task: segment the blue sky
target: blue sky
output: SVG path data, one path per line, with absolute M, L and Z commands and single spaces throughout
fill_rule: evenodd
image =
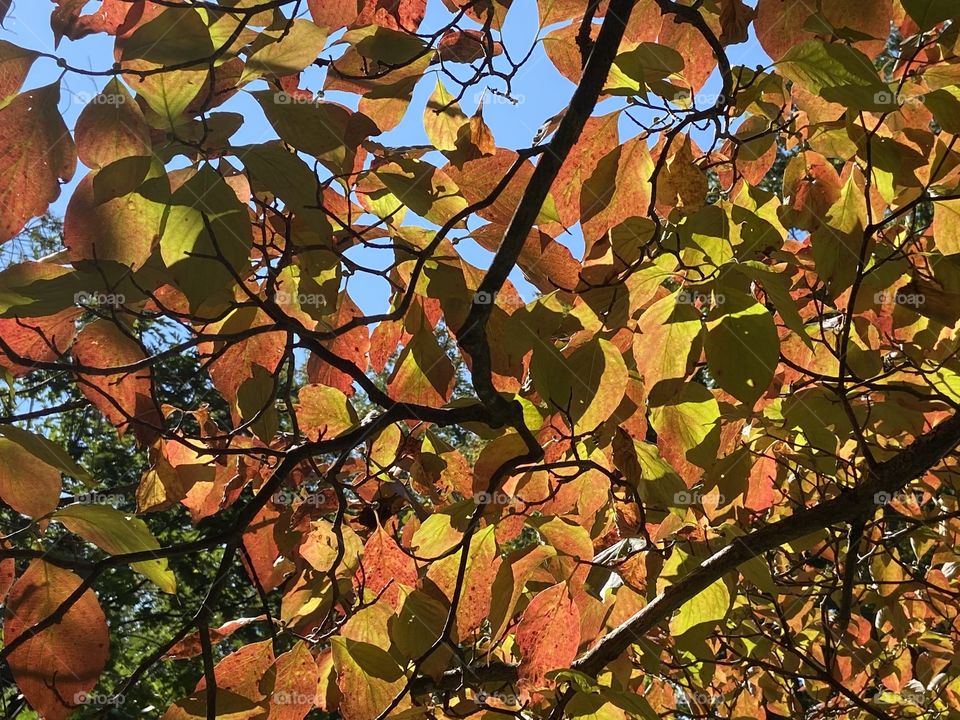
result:
M 541 124 L 566 106 L 575 86 L 558 73 L 537 42 L 550 28 L 539 30 L 536 0 L 514 0 L 503 29 L 503 40 L 513 57 L 523 56 L 532 45 L 536 45 L 532 55 L 517 75 L 514 84 L 514 95 L 520 102 L 514 105 L 488 94 L 483 115 L 499 146 L 510 148 L 528 147 Z M 48 15 L 55 5 L 45 0 L 15 0 L 0 37 L 23 47 L 57 54 L 67 59 L 71 65 L 92 69 L 106 69 L 113 61 L 113 39 L 101 34 L 76 41 L 63 40 L 56 49 Z M 435 85 L 434 73 L 429 73 L 418 85 L 408 114 L 397 129 L 376 139 L 384 144 L 400 146 L 428 143 L 422 121 L 424 105 Z M 107 78 L 91 78 L 68 73 L 63 80 L 60 107 L 68 126 L 72 127 L 84 103 L 106 83 Z M 266 140 L 275 136 L 256 103 L 244 93 L 228 103 L 226 109 L 243 113 L 248 120 L 232 140 L 238 145 Z M 365 312 L 379 312 L 387 306 L 387 284 L 369 276 L 361 275 L 350 280 L 349 292 Z M 767 59 L 752 35 L 749 42 L 728 49 L 732 63 L 752 66 Z M 31 88 L 55 81 L 61 73 L 54 60 L 40 58 L 35 65 L 24 87 Z M 421 32 L 429 32 L 441 26 L 450 16 L 440 0 L 431 0 Z M 459 245 L 465 259 L 482 268 L 489 264 L 490 254 L 470 242 Z M 50 209 L 62 216 L 73 187 L 86 171 L 79 165 L 77 175 Z M 473 113 L 483 85 L 467 94 L 461 104 L 467 114 Z M 560 238 L 578 258 L 583 245 L 578 232 Z M 533 289 L 517 271 L 511 277 L 525 298 L 534 297 Z M 309 71 L 304 76 L 304 87 L 319 87 L 319 76 Z M 715 72 L 703 92 L 716 92 L 720 85 Z M 625 120 L 620 129 L 625 139 L 636 130 Z M 262 89 L 263 82 L 253 82 L 248 90 Z M 443 165 L 442 156 L 427 157 L 438 165 Z M 601 110 L 616 107 L 609 101 L 600 105 Z M 89 2 L 87 10 L 95 9 L 100 3 Z M 355 258 L 373 264 L 373 258 Z

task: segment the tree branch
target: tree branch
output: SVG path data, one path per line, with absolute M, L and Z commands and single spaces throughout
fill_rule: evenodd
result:
M 910 445 L 869 472 L 868 479 L 857 487 L 844 491 L 834 498 L 805 509 L 737 539 L 704 561 L 680 581 L 668 587 L 647 605 L 603 638 L 599 643 L 573 663 L 572 668 L 594 677 L 646 633 L 714 582 L 753 557 L 834 525 L 849 522 L 866 512 L 875 502 L 876 493 L 894 493 L 935 466 L 960 444 L 960 415 L 954 415 L 917 439 Z M 499 663 L 470 669 L 485 681 L 508 681 L 517 679 L 517 667 Z M 414 686 L 415 694 L 457 687 L 463 673 L 458 670 L 446 672 L 436 683 L 427 678 L 420 679 Z

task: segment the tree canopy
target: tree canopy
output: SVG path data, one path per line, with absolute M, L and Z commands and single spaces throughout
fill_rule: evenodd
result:
M 0 701 L 10 718 L 161 717 L 165 720 L 589 719 L 594 720 L 960 717 L 960 468 L 960 6 L 949 0 L 465 0 L 52 0 L 53 53 L 0 39 L 0 242 L 29 250 L 0 264 L 0 595 L 4 608 Z M 518 75 L 556 75 L 569 100 L 525 145 L 498 144 L 483 106 L 520 103 Z M 75 121 L 61 112 L 61 87 L 73 76 L 99 83 Z M 63 48 L 92 36 L 113 46 L 92 68 L 73 63 Z M 406 144 L 394 131 L 421 116 L 424 144 Z M 382 312 L 368 309 L 366 277 L 386 288 Z M 17 9 L 0 0 L 0 24 Z

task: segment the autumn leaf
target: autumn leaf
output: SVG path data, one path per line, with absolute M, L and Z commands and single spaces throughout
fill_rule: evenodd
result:
M 37 56 L 36 52 L 22 48 L 6 41 L 0 40 L 0 109 L 6 106 L 11 99 L 19 92 L 25 79 Z M 5 8 L 9 8 L 9 0 L 1 0 L 0 5 L 0 24 L 2 24 Z
M 524 611 L 517 629 L 516 642 L 521 653 L 520 676 L 526 687 L 535 689 L 546 685 L 546 674 L 553 670 L 569 667 L 575 656 L 579 644 L 580 612 L 565 583 L 558 583 L 536 594 Z
M 153 395 L 153 382 L 149 366 L 142 368 L 137 367 L 146 357 L 140 345 L 115 324 L 105 319 L 86 325 L 78 335 L 73 352 L 81 366 L 101 370 L 119 369 L 117 373 L 87 374 L 80 370 L 77 375 L 82 379 L 81 389 L 85 396 L 122 434 L 131 428 L 140 443 L 147 444 L 158 435 L 162 417 Z
M 18 96 L 0 110 L 0 148 L 0 166 L 1 188 L 5 199 L 0 210 L 0 242 L 5 242 L 19 232 L 28 220 L 46 211 L 48 205 L 60 196 L 60 182 L 68 182 L 73 176 L 76 164 L 76 149 L 70 134 L 57 108 L 60 97 L 59 82 Z
M 370 644 L 337 637 L 332 640 L 333 661 L 338 675 L 338 685 L 343 696 L 338 709 L 346 720 L 363 720 L 377 716 L 387 708 L 402 688 L 403 674 L 401 669 L 386 651 Z
M 65 720 L 97 684 L 109 654 L 109 640 L 106 619 L 94 592 L 88 588 L 83 590 L 58 621 L 21 643 L 9 656 L 8 663 L 18 686 L 33 708 L 50 720 Z M 5 604 L 4 643 L 9 646 L 39 623 L 53 616 L 70 597 L 82 587 L 82 581 L 74 573 L 41 560 L 34 560 L 9 591 Z
M 136 553 L 159 549 L 160 545 L 143 520 L 105 505 L 89 504 L 72 504 L 59 510 L 52 515 L 52 519 L 64 525 L 67 529 L 94 544 L 102 550 L 112 555 Z M 176 593 L 176 580 L 165 559 L 134 561 L 130 567 L 152 580 L 163 592 Z
M 45 460 L 46 453 L 35 454 L 22 444 L 9 437 L 2 437 L 0 441 L 0 498 L 16 511 L 34 518 L 41 518 L 57 508 L 61 487 L 61 479 L 59 470 Z

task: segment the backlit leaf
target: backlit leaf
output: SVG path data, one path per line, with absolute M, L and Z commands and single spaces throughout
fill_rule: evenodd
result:
M 51 518 L 64 525 L 67 529 L 94 544 L 102 550 L 112 555 L 127 554 L 159 549 L 160 545 L 143 520 L 103 504 L 73 504 L 56 511 Z M 176 593 L 176 580 L 165 559 L 139 561 L 130 563 L 134 570 L 149 578 L 164 592 Z
M 69 132 L 57 108 L 60 97 L 59 82 L 18 96 L 0 110 L 0 190 L 4 198 L 0 210 L 0 242 L 4 242 L 17 234 L 28 220 L 46 211 L 48 205 L 60 196 L 60 182 L 68 182 L 73 176 L 76 165 L 76 148 Z
M 65 720 L 76 708 L 78 696 L 82 697 L 96 686 L 109 654 L 109 638 L 105 616 L 93 591 L 87 588 L 59 621 L 26 641 L 10 654 L 8 661 L 11 672 L 24 696 L 34 709 L 49 720 Z M 71 572 L 40 560 L 34 560 L 14 584 L 7 597 L 4 625 L 4 642 L 9 644 L 40 622 L 51 616 L 68 597 L 81 586 L 81 579 Z

